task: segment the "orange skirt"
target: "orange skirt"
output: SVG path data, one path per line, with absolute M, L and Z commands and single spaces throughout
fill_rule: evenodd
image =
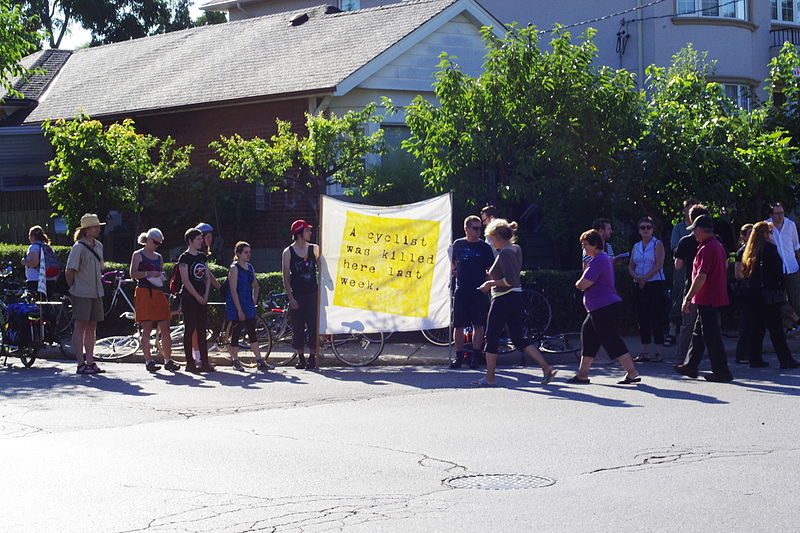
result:
M 135 290 L 135 315 L 136 321 L 140 323 L 144 321 L 159 321 L 170 320 L 171 316 L 168 299 L 162 290 L 158 289 L 151 289 L 143 287 L 137 287 Z

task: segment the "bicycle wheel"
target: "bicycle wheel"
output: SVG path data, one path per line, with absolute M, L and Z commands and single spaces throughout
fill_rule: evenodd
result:
M 577 353 L 581 348 L 580 332 L 574 332 L 542 337 L 539 348 L 542 352 L 554 354 Z
M 136 352 L 141 347 L 141 342 L 138 334 L 124 336 L 114 336 L 98 339 L 95 344 L 94 357 L 102 361 L 115 360 L 124 358 Z
M 326 342 L 328 340 L 335 357 L 345 364 L 352 366 L 365 366 L 370 364 L 376 360 L 382 352 L 384 345 L 384 338 L 383 333 L 375 333 L 371 335 L 377 339 L 377 342 L 372 342 L 362 334 L 356 333 L 350 333 L 348 334 L 337 334 L 326 336 Z
M 534 338 L 539 337 L 545 334 L 551 323 L 552 317 L 552 310 L 549 302 L 541 291 L 531 288 L 524 291 L 524 326 L 526 330 L 525 335 L 530 338 Z
M 369 340 L 369 342 L 380 342 L 380 340 L 377 334 L 363 334 L 365 338 Z M 394 332 L 392 331 L 388 331 L 390 332 L 383 332 L 383 338 L 384 342 L 388 341 L 388 339 L 392 336 Z
M 21 360 L 22 364 L 27 368 L 31 367 L 34 362 L 36 358 L 38 353 L 38 349 L 33 347 L 19 347 L 16 352 L 17 357 Z
M 287 312 L 279 311 L 269 311 L 260 317 L 270 332 L 271 340 L 271 348 L 269 361 L 276 366 L 289 366 L 293 364 L 297 358 L 291 343 L 293 337 L 293 333 Z
M 448 346 L 453 344 L 453 330 L 452 326 L 444 328 L 422 330 L 422 334 L 428 341 L 437 346 Z

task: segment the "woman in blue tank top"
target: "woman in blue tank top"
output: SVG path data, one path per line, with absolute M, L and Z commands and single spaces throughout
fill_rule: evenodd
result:
M 269 364 L 262 358 L 256 334 L 256 313 L 255 304 L 258 298 L 259 288 L 252 265 L 250 264 L 251 250 L 249 243 L 241 241 L 236 244 L 234 257 L 228 275 L 228 289 L 226 299 L 226 305 L 227 319 L 233 323 L 229 345 L 229 351 L 235 370 L 244 371 L 243 367 L 238 356 L 239 346 L 239 339 L 243 329 L 245 329 L 249 338 L 251 349 L 256 359 L 258 370 L 269 370 Z

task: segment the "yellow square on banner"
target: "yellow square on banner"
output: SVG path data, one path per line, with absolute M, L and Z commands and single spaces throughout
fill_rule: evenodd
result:
M 436 221 L 391 218 L 371 216 L 347 211 L 333 298 L 333 305 L 412 317 L 427 317 L 438 244 L 440 223 Z

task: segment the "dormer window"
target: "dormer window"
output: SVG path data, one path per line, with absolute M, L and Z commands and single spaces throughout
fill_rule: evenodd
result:
M 339 8 L 343 11 L 352 11 L 360 9 L 360 0 L 339 0 Z

